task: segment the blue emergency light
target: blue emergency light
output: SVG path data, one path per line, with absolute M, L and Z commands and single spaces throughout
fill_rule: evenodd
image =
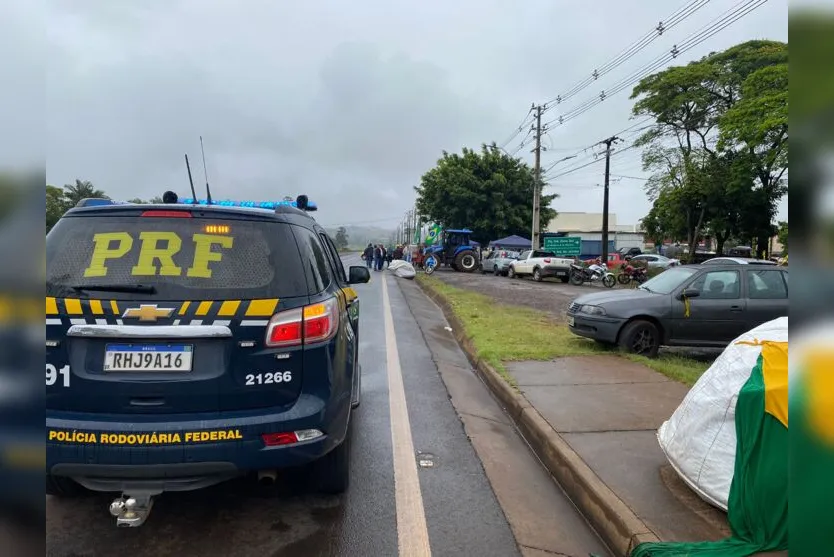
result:
M 224 207 L 238 207 L 255 208 L 273 210 L 280 206 L 287 206 L 298 207 L 297 201 L 281 200 L 283 201 L 246 201 L 224 200 L 212 200 L 210 204 L 206 199 L 197 199 L 195 204 L 205 206 L 210 205 Z M 177 201 L 179 204 L 194 205 L 196 201 L 192 198 L 185 198 Z M 316 203 L 308 201 L 307 206 L 305 210 L 310 211 L 317 211 Z
M 76 205 L 76 207 L 87 207 L 98 206 L 115 205 L 119 205 L 132 204 L 128 202 L 119 202 L 104 198 L 84 198 L 79 201 Z

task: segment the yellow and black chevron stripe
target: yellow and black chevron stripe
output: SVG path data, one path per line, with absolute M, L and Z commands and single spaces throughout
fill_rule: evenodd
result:
M 279 302 L 278 298 L 247 300 L 196 301 L 158 302 L 62 298 L 46 297 L 46 325 L 73 324 L 141 324 L 172 325 L 229 325 L 234 321 L 243 326 L 264 326 L 277 310 Z M 130 309 L 140 309 L 143 305 L 155 306 L 157 310 L 171 310 L 167 317 L 161 317 L 143 322 L 137 317 L 125 317 L 125 312 Z

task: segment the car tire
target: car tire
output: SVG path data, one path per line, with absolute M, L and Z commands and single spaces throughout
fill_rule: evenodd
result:
M 508 271 L 507 272 L 507 277 L 512 279 L 517 277 L 517 276 L 513 267 L 509 267 Z
M 330 495 L 338 495 L 347 491 L 350 481 L 350 459 L 353 417 L 351 416 L 346 435 L 342 443 L 336 447 L 315 463 L 314 475 L 316 490 L 320 493 Z
M 502 273 L 499 270 L 497 265 L 496 264 L 493 268 L 493 274 L 494 276 L 498 276 Z
M 620 335 L 618 343 L 621 349 L 627 352 L 653 358 L 657 356 L 659 350 L 661 339 L 660 329 L 653 323 L 646 320 L 636 320 L 627 324 L 623 329 Z
M 46 474 L 46 494 L 59 498 L 74 498 L 88 493 L 88 490 L 73 480 L 66 477 L 54 476 L 50 474 Z
M 532 276 L 533 278 L 536 282 L 541 282 L 543 279 L 543 275 L 542 277 L 541 270 L 537 267 L 535 268 L 534 268 Z
M 564 284 L 567 284 L 569 281 L 570 276 L 562 276 L 564 277 L 560 277 L 560 281 Z

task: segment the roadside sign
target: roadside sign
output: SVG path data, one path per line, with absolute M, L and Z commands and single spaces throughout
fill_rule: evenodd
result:
M 563 257 L 577 257 L 581 255 L 581 237 L 544 237 L 544 250 L 553 252 L 556 256 Z

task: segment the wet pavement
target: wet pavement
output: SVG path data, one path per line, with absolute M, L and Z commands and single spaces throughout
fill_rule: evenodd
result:
M 669 470 L 669 464 L 657 441 L 657 429 L 676 409 L 688 392 L 688 388 L 638 364 L 611 356 L 567 357 L 548 362 L 510 362 L 507 367 L 525 397 L 597 475 L 662 541 L 701 541 L 721 539 L 729 534 L 725 514 L 703 502 Z
M 409 282 L 375 272 L 370 284 L 357 286 L 361 301 L 360 358 L 362 369 L 362 403 L 354 418 L 351 488 L 344 497 L 327 497 L 307 494 L 301 475 L 283 476 L 275 487 L 264 488 L 245 481 L 235 481 L 197 492 L 165 494 L 157 500 L 147 523 L 138 529 L 117 529 L 107 507 L 113 496 L 95 494 L 67 501 L 47 497 L 46 554 L 57 557 L 94 557 L 118 553 L 139 556 L 257 556 L 261 557 L 324 556 L 392 556 L 425 535 L 433 555 L 469 555 L 503 557 L 550 554 L 555 544 L 572 549 L 562 555 L 606 554 L 595 535 L 510 426 L 506 417 L 470 369 L 456 344 L 445 337 L 438 309 Z M 405 471 L 416 470 L 417 483 L 409 484 Z M 362 264 L 357 256 L 348 256 L 345 264 Z M 393 366 L 388 364 L 392 351 L 400 355 Z

